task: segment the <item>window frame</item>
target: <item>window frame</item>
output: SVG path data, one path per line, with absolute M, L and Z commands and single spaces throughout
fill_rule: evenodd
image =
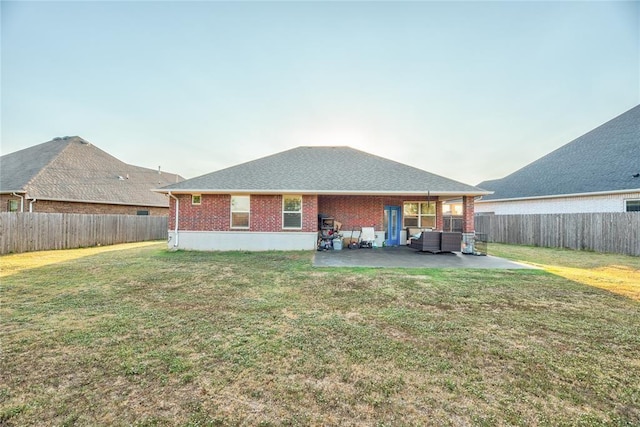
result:
M 202 195 L 200 194 L 192 194 L 191 197 L 191 204 L 194 205 L 201 205 L 202 201 Z
M 404 228 L 421 228 L 419 229 L 430 228 L 435 229 L 437 222 L 437 217 L 436 202 L 428 201 L 404 201 L 402 207 L 402 223 Z M 417 204 L 417 214 L 413 215 L 407 215 L 405 206 L 409 204 Z M 422 205 L 431 205 L 432 213 L 423 213 Z M 406 221 L 407 217 L 412 219 L 417 218 L 417 225 L 407 225 Z M 432 224 L 426 226 L 423 222 L 423 218 L 432 218 Z
M 7 211 L 10 212 L 18 212 L 19 210 L 19 200 L 15 199 L 8 199 Z M 15 209 L 14 207 L 15 205 Z
M 246 230 L 250 229 L 251 221 L 251 195 L 243 195 L 237 194 L 239 195 L 231 195 L 230 204 L 230 229 L 237 229 Z M 248 210 L 234 210 L 234 198 L 247 198 L 248 202 Z M 247 214 L 247 225 L 234 225 L 234 213 Z
M 640 212 L 640 199 L 625 199 L 624 202 L 624 212 Z M 638 206 L 638 209 L 633 210 L 629 210 L 629 202 L 633 202 L 633 206 L 634 205 Z
M 282 230 L 301 230 L 303 227 L 303 195 L 282 195 Z M 299 214 L 300 222 L 299 221 L 300 226 L 292 227 L 285 226 L 285 214 Z M 285 210 L 286 199 L 292 199 L 294 198 L 299 199 L 300 203 L 299 210 L 295 211 Z

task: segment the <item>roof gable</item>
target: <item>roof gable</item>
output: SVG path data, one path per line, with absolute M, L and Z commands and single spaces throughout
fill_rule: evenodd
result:
M 508 199 L 627 190 L 640 188 L 640 178 L 632 175 L 640 173 L 640 105 L 633 108 L 504 178 L 480 183 L 478 187 L 495 191 L 492 195 L 484 196 L 482 200 Z
M 159 191 L 241 192 L 254 192 L 258 193 L 277 192 L 293 192 L 327 194 L 386 194 L 399 193 L 484 194 L 481 189 L 406 165 L 348 147 L 316 147 L 302 146 L 171 185 L 165 187 Z
M 26 193 L 29 197 L 39 199 L 122 204 L 148 206 L 168 206 L 168 201 L 165 196 L 152 192 L 153 188 L 183 179 L 177 175 L 131 165 L 125 163 L 79 137 L 65 137 L 34 146 L 2 157 L 0 189 L 4 193 L 13 191 Z

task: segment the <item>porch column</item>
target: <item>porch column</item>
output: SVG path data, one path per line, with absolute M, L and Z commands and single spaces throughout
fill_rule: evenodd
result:
M 443 207 L 443 203 L 441 200 L 437 200 L 436 203 L 436 225 L 435 229 L 441 232 L 444 228 Z
M 474 233 L 475 229 L 474 220 L 474 196 L 463 196 L 462 200 L 463 216 L 463 233 Z
M 475 228 L 474 219 L 474 196 L 463 196 L 462 199 L 463 216 L 462 233 L 462 238 L 463 242 L 462 249 L 462 254 L 473 254 L 475 250 L 474 249 Z

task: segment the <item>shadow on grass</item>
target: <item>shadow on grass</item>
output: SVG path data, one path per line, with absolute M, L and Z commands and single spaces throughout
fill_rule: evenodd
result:
M 20 273 L 29 270 L 49 265 L 65 262 L 99 254 L 106 252 L 126 250 L 156 245 L 160 248 L 165 244 L 157 240 L 150 242 L 143 242 L 129 243 L 105 246 L 99 246 L 88 248 L 84 248 L 41 251 L 4 255 L 0 257 L 2 267 L 0 270 L 0 277 L 5 277 Z

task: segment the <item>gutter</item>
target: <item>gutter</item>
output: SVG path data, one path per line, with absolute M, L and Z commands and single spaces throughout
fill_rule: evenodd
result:
M 169 190 L 167 193 L 169 197 L 174 199 L 176 202 L 175 226 L 175 232 L 174 230 L 175 238 L 173 246 L 175 248 L 179 247 L 178 246 L 179 242 L 179 199 L 173 195 Z
M 18 194 L 15 192 L 13 192 L 12 195 L 13 195 L 20 198 L 21 199 L 21 203 L 20 212 L 24 212 L 24 196 L 22 196 Z
M 154 203 L 140 202 L 122 202 L 118 201 L 98 200 L 78 199 L 45 197 L 41 197 L 37 200 L 45 201 L 64 202 L 84 203 L 99 204 L 130 206 L 153 207 L 157 207 L 166 208 L 169 207 L 165 204 L 163 205 Z
M 606 191 L 591 192 L 548 195 L 536 196 L 520 197 L 496 199 L 482 199 L 477 201 L 477 203 L 506 202 L 515 201 L 537 200 L 561 198 L 584 197 L 594 196 L 611 195 L 631 193 L 635 193 L 640 192 L 640 188 L 636 189 L 630 189 Z
M 33 212 L 33 205 L 37 200 L 37 198 L 33 198 L 29 200 L 29 212 Z

